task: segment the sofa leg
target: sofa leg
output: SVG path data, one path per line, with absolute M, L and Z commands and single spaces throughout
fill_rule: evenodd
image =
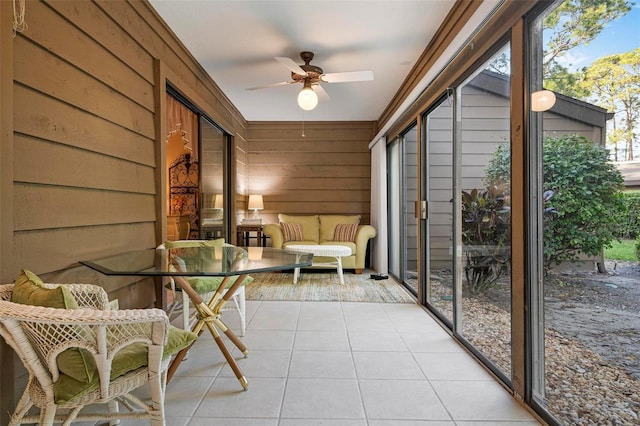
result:
M 363 270 L 364 269 L 356 269 L 354 270 L 355 274 L 362 274 Z

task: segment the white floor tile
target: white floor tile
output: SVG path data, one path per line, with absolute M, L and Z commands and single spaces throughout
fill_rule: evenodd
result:
M 394 331 L 381 331 L 377 332 L 365 331 L 351 331 L 349 334 L 349 339 L 352 351 L 408 351 L 408 348 L 398 333 Z
M 291 359 L 291 363 L 289 373 L 289 377 L 304 378 L 320 378 L 333 379 L 340 378 L 355 379 L 356 375 L 351 353 L 347 352 L 313 351 L 294 351 Z
M 243 391 L 235 377 L 222 377 L 216 379 L 194 414 L 195 417 L 249 418 L 279 418 L 285 382 L 284 378 L 251 378 L 248 391 Z
M 366 413 L 368 419 L 407 420 L 452 420 L 445 408 L 427 381 L 423 380 L 359 380 Z
M 455 341 L 445 331 L 423 332 L 407 332 L 399 331 L 400 335 L 411 352 L 459 352 L 466 353 L 462 346 Z
M 400 379 L 425 380 L 425 376 L 411 354 L 407 352 L 352 352 L 357 374 L 359 379 Z
M 433 387 L 454 420 L 505 421 L 531 421 L 535 420 L 502 386 L 494 381 L 430 381 Z
M 342 330 L 346 329 L 344 318 L 341 305 L 338 303 L 310 302 L 303 302 L 300 307 L 300 312 L 297 330 Z
M 247 333 L 241 338 L 250 352 L 246 358 L 223 336 L 249 383 L 249 389 L 244 391 L 207 330 L 195 344 L 167 387 L 166 406 L 168 426 L 201 426 L 214 424 L 226 426 L 530 426 L 539 423 L 418 305 L 344 302 L 264 302 L 247 301 Z M 234 312 L 229 312 L 228 323 L 235 327 Z M 122 426 L 138 426 L 139 422 L 123 422 Z M 142 389 L 140 397 L 148 398 Z
M 255 377 L 262 377 L 283 378 L 287 377 L 291 355 L 291 351 L 278 351 L 256 350 L 251 350 L 248 357 L 237 359 L 237 364 L 249 381 Z M 229 364 L 225 364 L 219 375 L 221 377 L 236 377 Z
M 414 353 L 414 357 L 426 376 L 430 380 L 492 380 L 492 376 L 476 361 L 467 353 L 456 352 L 456 353 L 437 352 L 435 353 Z
M 241 339 L 251 353 L 254 350 L 292 350 L 296 334 L 295 330 L 265 330 L 247 329 L 246 335 Z
M 306 379 L 290 378 L 287 383 L 281 417 L 284 418 L 303 419 L 307 418 L 312 419 L 364 419 L 365 417 L 357 381 L 348 379 Z

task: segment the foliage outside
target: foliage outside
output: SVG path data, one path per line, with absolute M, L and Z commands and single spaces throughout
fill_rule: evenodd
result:
M 626 15 L 635 4 L 629 0 L 565 0 L 544 19 L 544 25 L 546 43 L 544 51 L 543 74 L 545 88 L 569 96 L 597 105 L 616 115 L 608 121 L 607 142 L 613 149 L 613 159 L 617 161 L 634 160 L 634 143 L 637 139 L 637 132 L 640 121 L 640 48 L 618 54 L 609 55 L 598 59 L 588 66 L 574 71 L 570 70 L 571 64 L 567 64 L 566 58 L 572 49 L 582 45 L 587 45 L 598 37 L 608 24 Z M 618 144 L 624 145 L 624 155 L 618 152 Z
M 617 234 L 618 238 L 623 239 L 634 239 L 640 237 L 640 192 L 624 192 L 623 194 L 624 202 L 626 206 L 625 210 L 627 214 L 623 218 L 623 222 Z
M 465 276 L 468 289 L 472 294 L 479 294 L 494 286 L 497 280 L 508 271 L 510 256 L 511 235 L 510 228 L 510 207 L 506 187 L 495 185 L 483 190 L 474 189 L 468 192 L 462 190 L 462 239 L 466 261 L 464 268 Z
M 626 206 L 622 195 L 623 181 L 621 174 L 608 160 L 608 151 L 603 147 L 592 143 L 583 137 L 573 135 L 557 138 L 545 137 L 543 144 L 543 191 L 551 196 L 545 195 L 544 244 L 544 264 L 546 272 L 554 265 L 579 259 L 580 255 L 595 256 L 617 239 L 620 227 L 624 220 Z M 485 183 L 488 187 L 509 181 L 510 154 L 507 148 L 502 146 L 497 149 L 487 168 Z
M 604 252 L 605 258 L 609 260 L 628 261 L 636 261 L 636 254 L 635 241 L 631 240 L 621 240 L 612 242 L 611 246 L 606 248 Z

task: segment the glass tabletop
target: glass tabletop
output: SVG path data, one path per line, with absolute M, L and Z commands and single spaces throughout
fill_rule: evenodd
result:
M 225 246 L 223 247 L 198 247 L 163 249 L 145 249 L 126 252 L 97 259 L 79 261 L 83 265 L 107 275 L 169 276 L 227 276 L 292 269 L 301 267 L 312 266 L 313 254 L 296 252 L 272 248 Z

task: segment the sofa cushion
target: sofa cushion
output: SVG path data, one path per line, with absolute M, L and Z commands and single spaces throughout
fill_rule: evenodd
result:
M 313 241 L 318 242 L 320 237 L 319 230 L 319 224 L 318 215 L 292 215 L 278 214 L 279 222 L 284 223 L 299 223 L 302 227 L 303 239 L 306 241 Z
M 333 241 L 340 242 L 355 242 L 356 232 L 357 234 L 357 229 L 359 225 L 356 222 L 351 224 L 340 224 L 336 225 L 334 233 Z
M 295 241 L 303 241 L 303 236 L 302 225 L 298 223 L 293 223 L 281 222 L 280 224 L 283 234 L 283 238 L 284 242 Z
M 335 228 L 339 224 L 360 224 L 361 215 L 320 215 L 319 218 L 320 227 L 320 231 L 319 240 L 321 243 L 329 241 L 334 241 Z

